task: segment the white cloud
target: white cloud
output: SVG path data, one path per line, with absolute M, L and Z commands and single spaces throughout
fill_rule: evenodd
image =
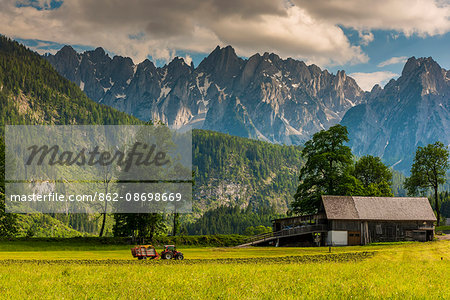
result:
M 359 36 L 361 40 L 361 45 L 367 46 L 368 44 L 374 40 L 374 36 L 373 33 L 369 32 L 365 32 L 360 30 L 358 33 Z
M 406 62 L 408 57 L 406 56 L 402 56 L 400 57 L 393 57 L 378 64 L 377 66 L 380 67 L 384 67 L 390 65 L 398 64 L 400 63 L 404 63 Z
M 358 45 L 352 45 L 340 26 L 355 28 L 360 33 L 361 45 L 366 45 L 374 39 L 371 29 L 391 29 L 410 35 L 414 33 L 425 36 L 445 33 L 450 30 L 449 3 L 437 5 L 433 0 L 386 0 L 382 1 L 362 0 L 319 0 L 315 1 L 297 0 L 213 0 L 193 1 L 175 0 L 171 1 L 159 0 L 88 0 L 64 1 L 58 9 L 37 9 L 33 7 L 18 7 L 16 0 L 1 0 L 0 23 L 2 34 L 16 38 L 45 40 L 65 44 L 75 44 L 93 47 L 100 46 L 116 54 L 132 57 L 135 62 L 140 62 L 149 55 L 154 58 L 168 61 L 176 55 L 176 51 L 208 53 L 217 45 L 224 46 L 230 43 L 239 55 L 247 56 L 259 52 L 274 52 L 285 58 L 292 57 L 325 66 L 368 62 L 368 57 Z M 44 8 L 49 8 L 49 0 L 33 1 L 35 7 L 37 2 Z M 21 5 L 28 5 L 30 0 L 21 0 Z
M 34 51 L 40 54 L 41 55 L 47 54 L 47 53 L 55 55 L 58 51 L 58 49 L 46 49 L 30 46 L 32 47 L 27 47 Z
M 298 58 L 305 60 L 309 63 L 315 63 L 319 65 L 341 65 L 347 63 L 359 63 L 368 61 L 368 57 L 362 51 L 360 47 L 351 45 L 341 28 L 336 26 L 319 22 L 308 15 L 301 8 L 295 7 L 291 7 L 286 11 L 288 15 L 264 15 L 257 19 L 251 20 L 235 19 L 229 18 L 220 20 L 214 23 L 212 27 L 221 41 L 236 47 L 238 52 L 246 56 L 250 56 L 256 52 L 274 52 L 282 56 Z
M 32 45 L 27 45 L 28 48 L 42 55 L 47 53 L 54 54 L 62 47 L 58 44 L 52 43 L 53 42 L 39 41 L 33 41 L 36 43 Z
M 2 9 L 0 13 L 0 26 L 3 34 L 16 38 L 45 40 L 65 44 L 78 44 L 93 47 L 100 46 L 116 54 L 132 57 L 136 62 L 142 61 L 149 55 L 156 59 L 169 60 L 174 57 L 176 51 L 208 53 L 217 45 L 233 45 L 238 55 L 247 56 L 259 52 L 275 52 L 284 58 L 291 57 L 304 60 L 321 66 L 351 63 L 367 62 L 369 57 L 356 45 L 352 45 L 338 25 L 320 21 L 312 17 L 300 7 L 287 5 L 284 0 L 231 0 L 227 1 L 217 0 L 194 1 L 132 0 L 124 1 L 96 0 L 64 1 L 60 8 L 53 10 L 38 10 L 32 7 L 17 7 L 15 0 L 3 0 Z
M 398 33 L 392 32 L 390 35 L 390 37 L 394 40 L 398 39 L 400 36 L 400 34 Z
M 370 0 L 317 0 L 313 1 L 301 0 L 291 0 L 296 4 L 302 7 L 315 18 L 335 24 L 340 24 L 344 26 L 362 30 L 380 29 L 385 30 L 394 30 L 402 33 L 407 36 L 414 34 L 421 36 L 432 36 L 446 33 L 450 31 L 450 4 L 448 0 L 441 1 L 429 0 L 380 0 L 376 1 Z
M 399 76 L 400 75 L 387 71 L 377 71 L 379 72 L 365 73 L 355 73 L 349 74 L 349 76 L 355 79 L 358 84 L 362 89 L 366 91 L 370 91 L 373 87 L 375 84 L 379 84 L 380 86 L 384 86 L 389 80 L 395 77 Z

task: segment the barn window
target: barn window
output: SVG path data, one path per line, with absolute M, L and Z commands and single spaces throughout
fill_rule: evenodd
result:
M 376 234 L 377 234 L 381 235 L 382 233 L 382 228 L 381 224 L 377 224 L 376 227 Z

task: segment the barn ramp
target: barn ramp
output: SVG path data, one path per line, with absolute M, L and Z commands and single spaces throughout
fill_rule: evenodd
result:
M 327 231 L 327 228 L 325 224 L 317 224 L 311 225 L 299 226 L 294 228 L 284 229 L 277 231 L 253 236 L 248 239 L 242 244 L 236 247 L 245 247 L 250 246 L 259 245 L 273 241 L 277 241 L 281 239 L 291 237 L 304 235 L 316 233 L 322 233 Z

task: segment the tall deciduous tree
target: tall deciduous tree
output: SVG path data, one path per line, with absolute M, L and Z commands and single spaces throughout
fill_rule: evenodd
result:
M 116 202 L 114 209 L 118 212 L 114 214 L 115 225 L 113 227 L 113 234 L 116 236 L 129 236 L 140 239 L 141 241 L 145 238 L 152 240 L 154 236 L 166 230 L 165 220 L 162 213 L 155 213 L 164 210 L 166 202 L 157 200 L 153 201 L 153 197 L 157 194 L 161 196 L 158 192 L 154 194 L 154 186 L 149 185 L 143 178 L 151 173 L 153 177 L 146 178 L 170 178 L 174 171 L 172 161 L 163 168 L 155 168 L 151 169 L 144 164 L 135 164 L 129 171 L 121 167 L 119 173 L 117 187 L 119 195 L 133 195 L 133 201 L 120 200 Z M 158 149 L 167 153 L 174 145 L 168 127 L 154 127 L 152 123 L 149 123 L 137 132 L 129 146 L 134 147 L 138 141 L 140 144 L 143 140 L 147 143 L 157 145 Z M 127 211 L 134 211 L 138 213 L 127 213 Z
M 113 229 L 114 236 L 130 236 L 139 240 L 139 242 L 144 242 L 144 239 L 147 238 L 151 241 L 156 234 L 160 233 L 166 229 L 164 221 L 163 215 L 158 213 L 118 213 L 114 215 L 115 223 Z
M 103 182 L 104 192 L 105 197 L 109 197 L 107 195 L 112 192 L 110 190 L 113 183 L 112 181 L 114 169 L 112 165 L 111 164 L 103 166 L 102 171 Z M 103 206 L 103 212 L 101 213 L 102 221 L 99 237 L 102 237 L 104 233 L 108 208 L 108 202 L 110 201 L 104 201 Z
M 439 227 L 441 214 L 440 215 L 439 201 L 438 188 L 440 184 L 444 184 L 446 179 L 446 173 L 449 168 L 449 152 L 446 146 L 440 142 L 435 142 L 434 144 L 430 144 L 425 147 L 418 147 L 411 170 L 411 176 L 405 180 L 404 186 L 408 190 L 408 194 L 413 195 L 417 194 L 418 191 L 423 191 L 432 188 L 435 194 L 435 209 L 437 216 L 437 224 Z
M 357 179 L 350 174 L 353 163 L 351 149 L 343 143 L 348 141 L 348 133 L 346 127 L 340 125 L 336 125 L 327 130 L 323 130 L 315 134 L 312 139 L 306 142 L 302 154 L 306 161 L 300 172 L 299 180 L 300 182 L 292 204 L 292 212 L 302 214 L 315 213 L 320 206 L 320 196 L 324 194 L 339 195 L 352 194 L 357 183 Z
M 390 187 L 392 180 L 392 173 L 386 165 L 384 165 L 380 158 L 368 155 L 362 157 L 356 162 L 353 174 L 360 181 L 363 186 L 363 193 L 365 196 L 390 197 L 394 196 Z
M 0 136 L 0 237 L 5 237 L 14 236 L 17 232 L 17 225 L 16 214 L 5 213 L 5 146 L 3 140 L 3 136 Z

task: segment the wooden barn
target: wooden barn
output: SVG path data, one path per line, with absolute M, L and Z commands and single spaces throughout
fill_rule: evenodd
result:
M 273 220 L 273 234 L 264 238 L 276 245 L 305 245 L 309 244 L 342 246 L 349 245 L 362 245 L 375 242 L 406 241 L 429 241 L 434 239 L 434 224 L 436 218 L 427 198 L 420 197 L 369 197 L 347 196 L 322 196 L 322 208 L 319 214 L 293 217 Z
M 323 207 L 328 221 L 327 236 L 326 240 L 328 245 L 332 244 L 337 245 L 356 245 L 377 242 L 400 241 L 410 240 L 421 241 L 429 241 L 433 239 L 434 235 L 434 224 L 436 218 L 427 198 L 391 197 L 366 197 L 344 196 L 322 196 Z

